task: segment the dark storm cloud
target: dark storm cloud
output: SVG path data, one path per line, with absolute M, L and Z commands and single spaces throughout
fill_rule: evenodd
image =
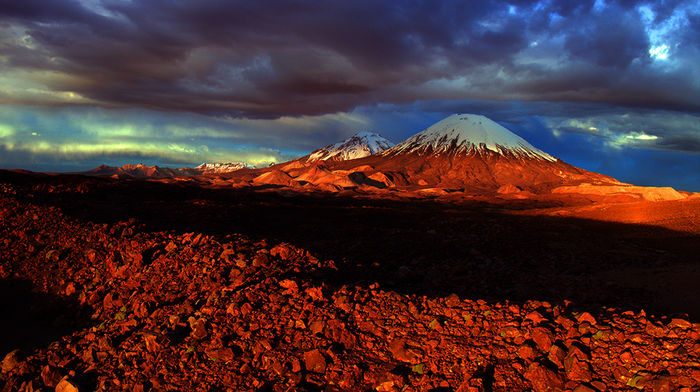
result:
M 0 64 L 8 78 L 24 78 L 45 88 L 18 92 L 0 90 L 0 101 L 40 104 L 85 103 L 107 106 L 184 110 L 240 116 L 274 117 L 279 115 L 319 114 L 349 110 L 357 105 L 447 98 L 452 99 L 479 98 L 594 102 L 639 106 L 654 106 L 696 112 L 700 110 L 697 71 L 688 72 L 698 55 L 698 14 L 692 2 L 667 2 L 653 7 L 654 19 L 645 23 L 636 2 L 610 2 L 601 8 L 591 1 L 511 2 L 416 1 L 412 2 L 367 1 L 337 2 L 275 1 L 238 2 L 218 1 L 52 1 L 0 1 L 0 26 L 5 36 L 0 45 Z M 665 35 L 672 52 L 663 65 L 649 58 L 649 28 L 661 26 L 673 17 L 675 10 L 685 10 L 684 26 Z M 72 101 L 55 93 L 75 93 Z
M 637 15 L 631 15 L 620 10 L 616 10 L 597 17 L 589 23 L 585 23 L 572 29 L 566 37 L 565 46 L 572 58 L 587 61 L 602 67 L 613 67 L 619 69 L 626 69 L 634 59 L 644 60 L 648 51 L 649 43 L 642 23 Z
M 20 1 L 4 0 L 0 2 L 1 14 L 6 17 L 24 19 L 35 21 L 72 21 L 90 18 L 90 13 L 76 2 L 68 1 L 47 2 L 40 0 L 26 0 Z

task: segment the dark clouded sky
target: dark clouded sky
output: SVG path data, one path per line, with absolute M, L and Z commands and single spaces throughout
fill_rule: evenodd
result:
M 140 162 L 179 166 L 211 161 L 239 160 L 258 165 L 290 159 L 363 130 L 376 130 L 396 143 L 454 112 L 484 113 L 541 148 L 570 163 L 642 185 L 667 185 L 700 192 L 700 1 L 453 1 L 252 1 L 0 0 L 0 167 L 20 167 L 38 170 L 82 170 L 101 163 L 118 164 Z

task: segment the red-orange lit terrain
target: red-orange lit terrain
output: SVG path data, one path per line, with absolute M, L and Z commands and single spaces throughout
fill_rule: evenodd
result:
M 471 115 L 441 130 L 432 127 L 408 141 L 369 156 L 346 160 L 312 160 L 309 156 L 268 168 L 210 172 L 178 172 L 133 166 L 119 170 L 103 167 L 89 175 L 56 175 L 0 170 L 0 290 L 2 374 L 0 384 L 4 391 L 292 391 L 641 391 L 694 391 L 700 389 L 700 263 L 700 196 L 667 188 L 637 187 L 569 165 L 505 134 L 493 143 L 460 144 L 463 120 L 488 125 L 485 118 Z

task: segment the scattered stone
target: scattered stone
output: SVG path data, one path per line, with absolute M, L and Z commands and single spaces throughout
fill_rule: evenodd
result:
M 677 327 L 683 330 L 691 329 L 692 325 L 689 321 L 682 319 L 677 318 L 673 318 L 668 324 L 668 328 L 673 328 Z
M 7 373 L 15 369 L 24 358 L 24 356 L 18 348 L 6 354 L 2 362 L 1 368 L 3 373 Z
M 205 354 L 210 358 L 214 360 L 225 362 L 230 361 L 234 359 L 234 354 L 231 348 L 226 347 L 224 348 L 213 348 L 205 350 Z
M 566 351 L 562 347 L 557 344 L 552 345 L 548 354 L 548 359 L 560 369 L 564 369 L 564 362 L 566 355 Z
M 651 382 L 651 387 L 654 392 L 670 392 L 675 389 L 674 382 L 673 378 L 669 376 L 660 376 L 656 378 Z
M 551 332 L 547 329 L 543 327 L 537 327 L 532 329 L 531 335 L 533 340 L 541 352 L 545 352 L 549 351 L 553 343 L 553 337 Z
M 525 378 L 530 381 L 535 392 L 559 392 L 564 390 L 565 383 L 562 377 L 557 372 L 546 367 L 534 361 L 528 368 L 524 375 Z
M 455 307 L 459 305 L 460 303 L 460 299 L 458 295 L 454 293 L 451 293 L 445 300 L 445 305 L 449 307 Z
M 308 371 L 319 373 L 324 373 L 327 365 L 326 360 L 322 353 L 317 349 L 315 349 L 304 353 L 304 360 L 305 366 Z
M 45 386 L 52 388 L 56 386 L 61 380 L 63 376 L 60 371 L 56 368 L 50 365 L 46 365 L 42 368 L 40 376 Z
M 532 321 L 534 325 L 537 325 L 546 320 L 538 311 L 533 311 L 526 315 L 525 319 L 528 320 Z
M 597 323 L 596 319 L 589 313 L 588 312 L 584 312 L 579 315 L 578 314 L 577 321 L 580 323 L 587 322 L 592 325 L 596 325 Z
M 574 392 L 596 392 L 596 390 L 588 386 L 583 384 L 580 384 L 574 388 L 573 391 Z
M 406 341 L 402 339 L 395 339 L 389 344 L 389 349 L 393 357 L 398 360 L 404 362 L 413 363 L 416 359 L 416 355 L 409 350 L 406 345 Z
M 200 340 L 205 338 L 208 334 L 206 328 L 206 324 L 205 320 L 201 319 L 197 319 L 191 316 L 188 320 L 190 326 L 192 330 L 191 334 L 193 338 Z
M 564 361 L 564 366 L 568 380 L 572 380 L 577 381 L 587 382 L 591 381 L 592 376 L 590 371 L 589 366 L 586 362 L 579 360 L 576 356 L 570 355 Z
M 63 379 L 56 385 L 55 390 L 57 392 L 79 392 L 78 386 L 68 379 Z

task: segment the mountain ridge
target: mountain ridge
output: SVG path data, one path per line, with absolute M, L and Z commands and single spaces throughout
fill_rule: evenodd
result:
M 671 188 L 639 187 L 623 183 L 609 176 L 573 166 L 541 150 L 499 124 L 482 115 L 470 114 L 456 114 L 447 117 L 396 145 L 389 146 L 390 142 L 377 143 L 383 139 L 376 133 L 362 132 L 342 141 L 322 148 L 302 157 L 263 168 L 251 169 L 239 169 L 224 173 L 204 173 L 202 169 L 209 167 L 214 170 L 225 164 L 204 164 L 195 168 L 173 169 L 140 165 L 124 165 L 111 176 L 131 178 L 135 177 L 194 182 L 204 186 L 264 189 L 284 189 L 296 192 L 317 192 L 375 194 L 426 198 L 438 197 L 457 198 L 473 195 L 489 195 L 500 198 L 516 199 L 544 197 L 624 201 L 647 200 L 677 200 L 691 196 L 686 192 L 677 192 Z M 110 175 L 110 167 L 100 166 L 87 174 Z M 371 140 L 381 147 L 381 151 L 371 150 Z
M 136 164 L 125 164 L 121 166 L 109 166 L 104 164 L 83 173 L 87 175 L 124 177 L 162 179 L 203 175 L 227 174 L 242 169 L 252 169 L 249 165 L 239 162 L 220 162 L 216 163 L 204 163 L 193 168 L 192 167 L 178 168 L 162 167 L 157 165 L 149 166 L 142 163 Z
M 361 158 L 381 152 L 394 146 L 394 144 L 377 133 L 364 131 L 357 133 L 349 138 L 334 144 L 332 144 L 316 150 L 307 156 L 306 162 L 329 161 L 348 160 Z

